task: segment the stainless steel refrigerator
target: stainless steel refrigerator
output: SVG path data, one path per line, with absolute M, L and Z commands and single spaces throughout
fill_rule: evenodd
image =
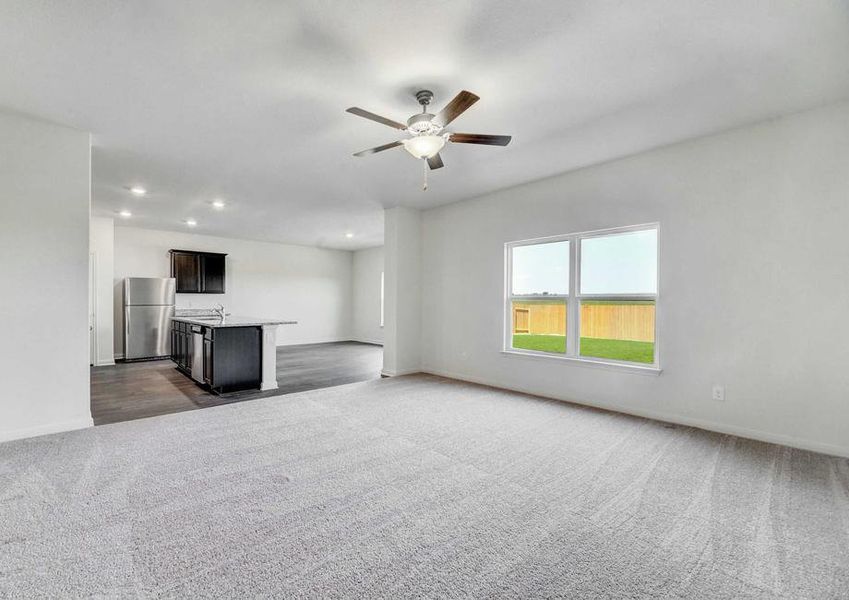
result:
M 147 278 L 131 277 L 124 280 L 124 359 L 129 360 L 166 358 L 171 354 L 170 341 L 171 319 L 174 315 L 175 293 L 175 278 Z

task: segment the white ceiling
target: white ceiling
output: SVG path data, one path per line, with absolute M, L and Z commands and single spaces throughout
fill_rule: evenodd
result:
M 496 0 L 456 1 L 246 2 L 198 0 L 54 0 L 0 0 L 0 106 L 93 132 L 93 213 L 111 216 L 125 207 L 135 214 L 127 224 L 184 231 L 184 218 L 198 219 L 197 233 L 353 249 L 382 243 L 382 208 L 400 204 L 421 207 L 439 205 L 685 139 L 849 97 L 849 4 L 844 0 L 599 0 L 523 2 Z M 514 135 L 508 148 L 450 144 L 442 153 L 446 167 L 430 175 L 430 190 L 421 192 L 422 166 L 400 148 L 365 158 L 352 158 L 353 152 L 398 139 L 399 131 L 344 113 L 352 104 L 403 121 L 419 108 L 411 94 L 423 86 L 434 90 L 437 110 L 462 88 L 477 93 L 482 99 L 450 127 L 456 131 Z M 131 198 L 125 187 L 140 183 L 151 191 L 145 199 Z M 218 196 L 229 202 L 226 210 L 214 213 L 208 203 Z

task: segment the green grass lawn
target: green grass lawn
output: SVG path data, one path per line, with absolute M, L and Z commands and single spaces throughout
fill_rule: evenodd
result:
M 588 338 L 581 338 L 581 355 L 590 357 L 605 358 L 624 361 L 647 363 L 653 363 L 654 344 L 650 342 Z M 566 336 L 520 334 L 513 334 L 513 348 L 555 353 L 565 353 Z

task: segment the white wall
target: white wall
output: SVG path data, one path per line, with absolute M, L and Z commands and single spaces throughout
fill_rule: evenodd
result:
M 297 320 L 298 325 L 283 325 L 278 328 L 277 345 L 284 345 L 349 340 L 351 336 L 352 253 L 348 251 L 232 239 L 193 234 L 124 227 L 115 227 L 115 277 L 114 282 L 115 332 L 123 332 L 122 282 L 125 277 L 168 277 L 170 273 L 169 248 L 226 253 L 226 295 L 177 294 L 177 308 L 207 308 L 216 303 L 224 304 L 228 312 L 236 315 Z M 115 354 L 119 357 L 123 351 L 123 337 L 118 333 L 115 337 Z
M 110 218 L 91 218 L 90 223 L 90 253 L 94 255 L 95 268 L 94 297 L 94 306 L 96 317 L 96 332 L 95 365 L 101 366 L 114 364 L 113 351 L 114 340 L 113 291 L 114 263 L 114 220 Z
M 0 112 L 0 279 L 2 286 L 0 307 L 0 441 L 90 426 L 88 299 L 90 173 L 90 141 L 88 133 Z
M 420 276 L 421 254 L 421 216 L 418 210 L 405 207 L 395 207 L 384 211 L 385 311 L 384 348 L 384 360 L 383 373 L 390 376 L 415 372 L 420 369 L 421 338 L 420 331 L 422 322 Z
M 849 456 L 849 241 L 849 104 L 843 104 L 664 148 L 422 213 L 422 365 L 428 371 L 578 402 Z M 661 226 L 659 336 L 662 375 L 647 376 L 502 354 L 505 241 L 656 221 Z M 721 404 L 710 399 L 714 382 L 727 386 L 727 400 Z
M 371 343 L 382 344 L 384 339 L 381 323 L 381 276 L 384 271 L 384 253 L 383 246 L 355 251 L 353 255 L 353 340 Z

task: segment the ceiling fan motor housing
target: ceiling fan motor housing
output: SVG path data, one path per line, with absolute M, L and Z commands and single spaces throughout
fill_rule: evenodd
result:
M 414 115 L 407 120 L 407 130 L 414 135 L 437 135 L 442 128 L 431 121 L 435 115 L 426 112 Z
M 423 106 L 429 105 L 432 100 L 433 96 L 433 92 L 429 90 L 419 90 L 415 95 L 418 102 Z

